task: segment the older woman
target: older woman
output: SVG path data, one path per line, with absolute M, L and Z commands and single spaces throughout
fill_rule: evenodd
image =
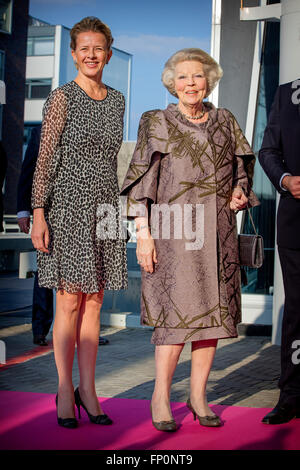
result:
M 102 305 L 104 289 L 122 289 L 127 287 L 127 278 L 125 241 L 116 233 L 112 236 L 107 236 L 100 230 L 104 214 L 103 207 L 111 207 L 116 215 L 119 207 L 119 195 L 117 176 L 117 156 L 123 137 L 124 96 L 102 82 L 102 73 L 112 54 L 111 46 L 113 41 L 110 29 L 97 18 L 88 17 L 76 24 L 70 32 L 72 55 L 79 74 L 75 79 L 51 92 L 44 107 L 41 141 L 33 185 L 32 206 L 34 210 L 32 241 L 38 252 L 39 285 L 56 289 L 56 313 L 53 334 L 54 351 L 59 381 L 56 400 L 58 424 L 70 428 L 78 426 L 74 411 L 74 400 L 79 410 L 81 405 L 86 411 L 92 423 L 111 424 L 111 419 L 103 413 L 96 395 L 94 377 L 100 326 L 100 309 Z M 80 376 L 80 383 L 74 394 L 72 379 L 72 369 L 76 341 Z
M 155 110 L 144 113 L 141 119 L 136 148 L 121 193 L 128 196 L 127 213 L 129 217 L 135 217 L 137 236 L 137 259 L 142 268 L 141 316 L 143 324 L 155 327 L 151 342 L 156 345 L 156 381 L 151 403 L 153 425 L 159 430 L 174 431 L 177 427 L 170 410 L 170 393 L 172 377 L 184 344 L 191 343 L 191 362 L 190 395 L 187 405 L 203 426 L 219 426 L 222 420 L 211 411 L 206 398 L 206 386 L 219 338 L 236 337 L 241 313 L 240 288 L 240 274 L 235 212 L 248 206 L 253 206 L 259 203 L 251 189 L 253 170 L 255 158 L 234 116 L 226 109 L 216 109 L 212 104 L 203 101 L 211 92 L 223 74 L 221 68 L 208 54 L 198 49 L 184 49 L 176 53 L 167 61 L 162 76 L 163 83 L 172 94 L 178 98 L 178 104 L 170 104 L 166 110 Z

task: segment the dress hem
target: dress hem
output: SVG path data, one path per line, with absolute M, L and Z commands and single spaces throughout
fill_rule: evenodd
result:
M 58 287 L 53 285 L 49 285 L 41 284 L 39 282 L 39 287 L 41 287 L 56 291 L 56 293 L 59 291 L 65 291 L 70 294 L 77 294 L 81 293 L 88 294 L 92 294 L 100 292 L 103 290 L 106 291 L 117 291 L 124 290 L 128 289 L 128 285 L 125 285 L 121 287 L 115 287 L 117 288 L 107 287 L 109 288 L 100 287 L 97 291 L 96 289 L 88 290 L 87 289 L 79 290 L 72 291 L 66 288 L 62 287 Z
M 217 329 L 220 331 L 216 331 L 216 328 L 203 328 L 198 329 L 196 328 L 194 332 L 190 329 L 162 328 L 154 328 L 154 330 L 151 339 L 151 344 L 160 345 L 166 345 L 188 343 L 199 341 L 225 339 L 234 338 L 238 338 L 237 325 L 231 329 L 233 330 L 227 332 L 224 327 L 218 327 Z

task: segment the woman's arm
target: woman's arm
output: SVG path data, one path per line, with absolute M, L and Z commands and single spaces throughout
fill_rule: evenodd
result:
M 43 120 L 39 153 L 33 179 L 32 195 L 33 223 L 31 235 L 32 241 L 35 248 L 43 252 L 48 253 L 49 237 L 49 231 L 44 214 L 44 208 L 47 203 L 53 187 L 58 163 L 57 150 L 65 124 L 67 111 L 66 104 L 66 98 L 62 90 L 58 89 L 50 94 L 44 106 L 43 113 Z
M 237 121 L 233 115 L 229 111 L 229 118 L 232 131 L 232 140 L 234 143 L 233 170 L 232 191 L 230 202 L 230 208 L 237 211 L 244 209 L 246 206 L 253 207 L 260 204 L 256 196 L 252 190 L 255 159 L 255 156 Z
M 138 262 L 140 265 L 146 272 L 153 273 L 154 269 L 154 264 L 152 263 L 157 263 L 157 257 L 156 253 L 155 244 L 150 232 L 150 229 L 148 225 L 148 217 L 136 217 L 135 219 L 137 235 L 137 246 L 136 253 Z
M 148 204 L 157 203 L 157 191 L 159 180 L 160 165 L 161 159 L 165 152 L 168 136 L 164 118 L 161 111 L 156 110 L 144 113 L 140 121 L 136 147 L 121 190 L 121 195 L 127 196 L 126 210 L 123 215 L 129 218 L 134 218 L 137 229 L 137 258 L 139 263 L 147 272 L 152 273 L 154 270 L 154 263 L 157 263 L 155 244 L 149 228 L 148 213 Z
M 33 178 L 32 199 L 32 209 L 45 207 L 53 187 L 58 161 L 58 156 L 57 149 L 59 145 L 62 133 L 65 126 L 67 111 L 66 97 L 62 90 L 56 89 L 50 94 L 44 106 L 43 113 L 43 120 L 41 134 L 41 138 L 36 166 Z
M 233 190 L 230 202 L 230 209 L 236 211 L 244 209 L 247 205 L 248 203 L 248 199 L 243 190 L 240 186 L 236 186 Z
M 31 233 L 31 237 L 33 245 L 36 249 L 49 254 L 48 245 L 49 247 L 49 231 L 44 215 L 44 208 L 36 208 L 33 212 L 33 224 Z

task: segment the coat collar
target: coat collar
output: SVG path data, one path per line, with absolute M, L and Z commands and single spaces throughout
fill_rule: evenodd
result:
M 206 122 L 200 123 L 196 123 L 192 122 L 185 118 L 183 114 L 178 110 L 177 104 L 173 103 L 169 104 L 167 108 L 163 111 L 166 117 L 172 120 L 176 119 L 175 120 L 184 125 L 196 130 L 205 129 L 210 125 L 217 120 L 217 109 L 212 103 L 208 102 L 204 102 L 205 107 L 208 111 L 208 118 Z

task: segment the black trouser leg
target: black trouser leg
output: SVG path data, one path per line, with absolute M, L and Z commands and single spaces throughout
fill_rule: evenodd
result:
M 52 289 L 45 288 L 38 285 L 38 272 L 36 272 L 35 277 L 33 293 L 32 318 L 32 327 L 33 335 L 36 336 L 41 335 L 46 336 L 50 329 L 53 319 L 53 293 Z
M 279 382 L 279 387 L 281 391 L 280 400 L 283 403 L 297 404 L 300 405 L 300 363 L 298 364 L 300 353 L 297 354 L 298 345 L 295 349 L 295 342 L 300 340 L 300 250 L 294 250 L 278 247 L 283 277 L 285 296 L 285 300 L 282 327 L 281 356 L 281 376 Z

